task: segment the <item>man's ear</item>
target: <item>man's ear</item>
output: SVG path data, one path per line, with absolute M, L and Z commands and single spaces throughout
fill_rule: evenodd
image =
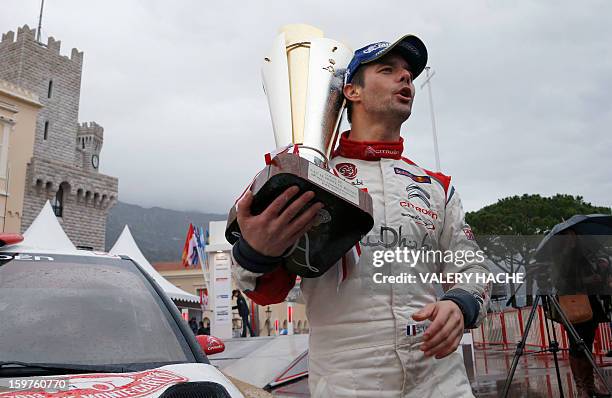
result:
M 360 97 L 360 87 L 351 83 L 349 83 L 344 85 L 343 89 L 343 93 L 347 100 L 351 101 L 352 102 L 356 102 Z

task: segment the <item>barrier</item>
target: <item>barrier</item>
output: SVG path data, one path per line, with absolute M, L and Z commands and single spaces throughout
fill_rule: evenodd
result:
M 514 350 L 523 336 L 524 328 L 532 307 L 525 307 L 520 309 L 509 308 L 502 311 L 489 313 L 479 328 L 471 331 L 475 349 L 487 350 L 495 349 L 508 350 Z M 544 313 L 542 307 L 538 306 L 536 315 L 533 321 L 525 346 L 525 352 L 537 352 L 549 346 L 549 341 L 546 331 Z M 603 357 L 612 347 L 612 333 L 608 322 L 599 324 L 594 342 L 593 353 L 598 361 L 603 365 Z M 557 322 L 553 323 L 559 345 L 562 350 L 560 356 L 567 359 L 569 344 L 568 335 L 564 327 Z M 553 335 L 549 322 L 551 340 Z
M 523 336 L 523 330 L 531 308 L 524 308 L 519 310 L 511 308 L 501 312 L 493 312 L 488 314 L 478 330 L 472 330 L 474 345 L 478 348 L 491 348 L 495 347 L 505 349 L 514 349 Z M 541 307 L 539 307 L 526 343 L 526 350 L 540 350 L 546 346 L 544 316 Z

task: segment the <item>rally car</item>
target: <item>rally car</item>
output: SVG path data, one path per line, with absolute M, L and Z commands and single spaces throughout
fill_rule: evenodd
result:
M 209 397 L 232 398 L 243 397 L 241 391 L 209 362 L 206 355 L 223 350 L 223 342 L 207 336 L 194 336 L 176 307 L 159 286 L 141 267 L 129 258 L 90 251 L 63 252 L 50 250 L 41 251 L 17 249 L 22 236 L 11 234 L 0 234 L 0 397 L 74 397 L 85 396 L 90 398 L 171 397 Z

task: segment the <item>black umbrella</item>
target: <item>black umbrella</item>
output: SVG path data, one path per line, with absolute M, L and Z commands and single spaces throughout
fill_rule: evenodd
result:
M 547 245 L 553 237 L 571 228 L 578 235 L 607 235 L 612 236 L 612 215 L 594 214 L 589 215 L 575 215 L 563 222 L 555 225 L 552 229 L 542 240 L 538 246 L 535 253 L 535 258 L 540 258 L 549 254 L 547 249 Z

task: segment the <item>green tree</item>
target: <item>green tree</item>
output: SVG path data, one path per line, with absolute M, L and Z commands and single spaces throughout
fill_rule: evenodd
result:
M 476 235 L 480 245 L 486 253 L 489 259 L 505 272 L 512 273 L 525 266 L 532 256 L 541 238 L 557 224 L 577 214 L 612 214 L 612 208 L 595 206 L 584 201 L 583 197 L 560 194 L 550 197 L 526 194 L 501 199 L 496 203 L 466 214 L 466 220 Z M 531 279 L 527 278 L 528 292 L 532 283 Z M 511 295 L 515 287 L 511 285 Z M 512 306 L 517 306 L 514 300 Z
M 482 235 L 536 235 L 548 232 L 555 225 L 577 214 L 612 214 L 612 208 L 594 206 L 584 201 L 582 196 L 558 194 L 552 197 L 543 197 L 539 195 L 531 195 L 526 194 L 500 199 L 497 203 L 485 207 L 475 212 L 467 212 L 466 219 L 475 234 Z

